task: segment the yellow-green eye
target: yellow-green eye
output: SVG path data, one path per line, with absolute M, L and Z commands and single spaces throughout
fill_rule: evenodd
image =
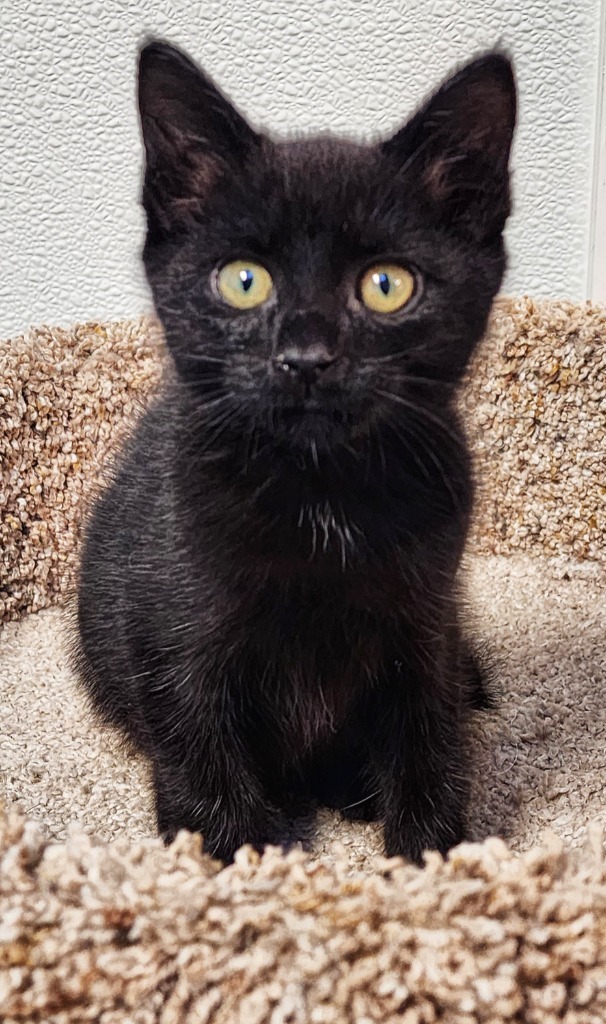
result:
M 267 301 L 273 291 L 273 281 L 267 270 L 261 265 L 251 261 L 238 260 L 229 263 L 222 267 L 217 276 L 217 288 L 224 300 L 234 307 L 241 309 L 250 309 L 258 306 Z
M 389 314 L 400 310 L 409 302 L 415 292 L 415 280 L 412 274 L 405 268 L 397 264 L 387 263 L 381 263 L 371 267 L 362 276 L 359 287 L 360 297 L 365 306 L 375 312 Z

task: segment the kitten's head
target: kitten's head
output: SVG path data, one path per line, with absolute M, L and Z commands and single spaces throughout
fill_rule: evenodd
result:
M 506 265 L 502 234 L 510 208 L 508 161 L 516 113 L 515 85 L 509 59 L 495 52 L 476 60 L 450 78 L 398 133 L 383 142 L 365 145 L 326 136 L 300 141 L 277 141 L 253 129 L 211 82 L 184 54 L 163 43 L 151 43 L 140 52 L 139 100 L 146 159 L 143 201 L 149 225 L 143 260 L 178 373 L 208 413 L 208 443 L 237 445 L 254 432 L 259 446 L 295 452 L 362 448 L 376 432 L 423 433 L 431 407 L 443 408 L 484 329 Z

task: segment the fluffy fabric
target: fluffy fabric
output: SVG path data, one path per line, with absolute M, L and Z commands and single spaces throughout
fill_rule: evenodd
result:
M 464 396 L 482 485 L 469 561 L 469 597 L 479 635 L 492 641 L 499 709 L 477 722 L 475 745 L 478 762 L 470 828 L 472 837 L 498 832 L 508 838 L 458 848 L 445 865 L 432 855 L 423 870 L 381 860 L 376 828 L 323 816 L 313 849 L 258 858 L 246 851 L 224 872 L 200 853 L 197 839 L 182 835 L 168 851 L 154 838 L 145 766 L 110 733 L 94 725 L 67 665 L 60 635 L 60 610 L 47 608 L 68 592 L 83 510 L 133 412 L 157 381 L 163 358 L 162 340 L 153 320 L 37 331 L 0 345 L 0 692 L 0 779 L 4 798 L 18 802 L 29 820 L 12 811 L 0 819 L 0 1016 L 10 1024 L 24 1021 L 109 1024 L 193 1022 L 264 1024 L 471 1021 L 593 1024 L 606 1018 L 606 926 L 603 843 L 606 730 L 603 696 L 606 666 L 605 502 L 606 400 L 606 312 L 598 308 L 521 300 L 500 302 Z M 547 825 L 560 836 L 541 840 Z

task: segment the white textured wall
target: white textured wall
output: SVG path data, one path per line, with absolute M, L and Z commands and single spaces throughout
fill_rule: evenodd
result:
M 323 128 L 361 133 L 392 129 L 452 65 L 501 40 L 515 55 L 521 91 L 522 115 L 516 150 L 516 211 L 509 230 L 511 262 L 507 291 L 580 298 L 585 297 L 597 66 L 599 0 L 314 0 L 149 0 L 148 4 L 129 0 L 0 0 L 0 336 L 16 332 L 35 322 L 67 323 L 76 319 L 136 314 L 150 305 L 138 265 L 143 220 L 138 208 L 141 156 L 135 106 L 134 77 L 137 44 L 144 33 L 160 34 L 190 50 L 255 123 L 282 131 Z

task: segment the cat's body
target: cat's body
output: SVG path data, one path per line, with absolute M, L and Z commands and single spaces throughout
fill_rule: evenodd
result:
M 464 737 L 469 710 L 483 694 L 459 627 L 457 571 L 468 527 L 472 495 L 469 460 L 453 406 L 456 388 L 485 324 L 505 266 L 501 233 L 508 211 L 507 161 L 515 110 L 510 64 L 497 55 L 471 66 L 452 111 L 469 105 L 468 91 L 479 85 L 496 124 L 457 130 L 472 148 L 469 168 L 485 175 L 462 203 L 459 164 L 424 112 L 382 149 L 329 139 L 278 144 L 256 134 L 185 58 L 162 45 L 151 45 L 141 55 L 140 98 L 148 161 L 144 199 L 149 221 L 145 263 L 176 369 L 139 425 L 88 525 L 80 573 L 78 665 L 98 709 L 133 738 L 153 763 L 159 830 L 169 838 L 180 826 L 203 832 L 207 850 L 229 859 L 240 844 L 279 841 L 282 817 L 310 799 L 385 822 L 386 850 L 419 859 L 424 848 L 445 849 L 463 837 L 468 773 Z M 410 268 L 415 292 L 396 313 L 373 312 L 360 301 L 360 274 L 376 264 L 393 268 L 380 279 L 387 294 L 399 264 Z M 247 309 L 230 307 L 217 274 L 234 260 L 248 260 L 242 287 L 256 286 L 262 271 L 271 275 L 270 297 Z

